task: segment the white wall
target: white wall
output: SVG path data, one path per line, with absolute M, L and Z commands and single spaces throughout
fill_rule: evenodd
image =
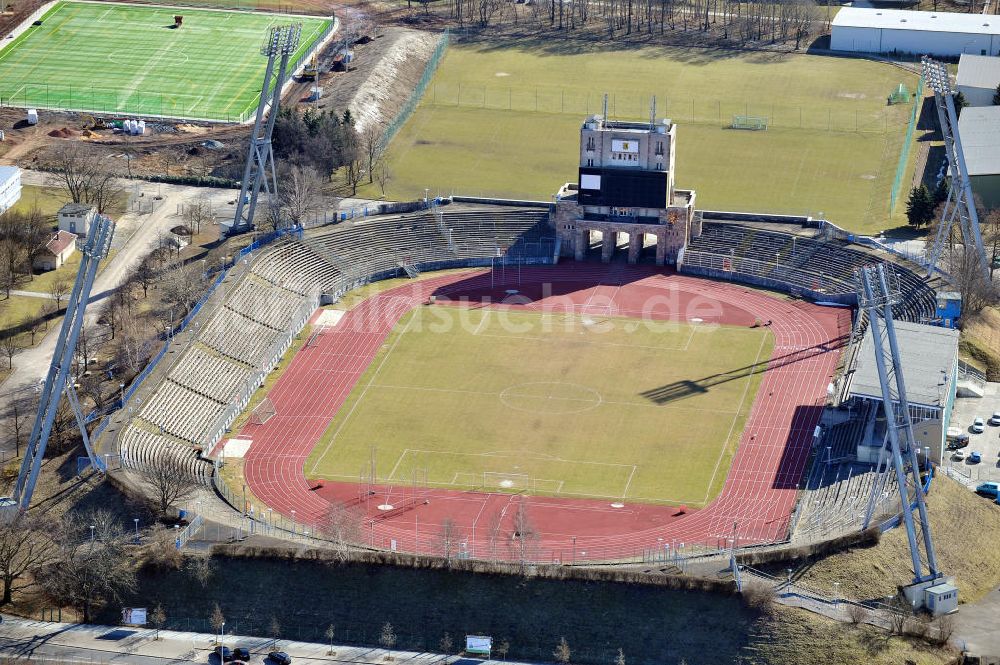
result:
M 946 32 L 916 31 L 889 29 L 833 26 L 831 41 L 831 50 L 877 53 L 887 53 L 894 52 L 943 56 L 956 56 L 964 53 L 992 55 L 1000 55 L 1000 35 L 986 35 Z
M 0 213 L 4 212 L 16 203 L 20 199 L 21 193 L 21 177 L 20 170 L 16 170 L 8 179 L 0 183 Z
M 958 91 L 962 92 L 970 106 L 976 107 L 981 106 L 991 106 L 993 103 L 993 96 L 996 91 L 995 88 L 985 88 L 969 86 L 963 86 L 956 86 Z

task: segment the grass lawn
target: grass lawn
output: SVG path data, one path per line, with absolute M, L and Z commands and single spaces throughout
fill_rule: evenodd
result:
M 917 77 L 877 62 L 840 58 L 653 47 L 613 50 L 558 42 L 558 53 L 539 45 L 482 44 L 451 47 L 417 110 L 389 147 L 392 176 L 387 192 L 388 198 L 413 198 L 429 186 L 432 192 L 483 194 L 548 200 L 562 182 L 576 180 L 580 123 L 588 113 L 601 113 L 601 94 L 609 92 L 609 116 L 632 119 L 648 118 L 650 96 L 657 95 L 658 114 L 678 122 L 678 187 L 697 189 L 699 208 L 819 215 L 855 231 L 871 232 L 904 223 L 902 206 L 889 216 L 889 195 L 912 105 L 887 106 L 886 95 L 901 82 L 915 90 Z M 770 123 L 766 132 L 729 130 L 728 126 L 734 114 L 766 116 Z
M 396 482 L 410 479 L 414 471 L 425 471 L 430 485 L 459 489 L 524 490 L 540 494 L 703 505 L 719 492 L 761 379 L 759 372 L 671 404 L 657 405 L 642 395 L 663 385 L 750 365 L 769 358 L 774 340 L 766 329 L 665 324 L 654 328 L 632 319 L 595 319 L 502 310 L 437 307 L 415 309 L 400 322 L 307 461 L 306 474 L 313 478 L 354 480 L 376 446 L 380 481 Z
M 42 25 L 30 28 L 0 51 L 0 98 L 5 105 L 46 107 L 103 112 L 239 121 L 256 108 L 266 59 L 259 54 L 260 45 L 270 25 L 288 23 L 291 18 L 247 12 L 235 12 L 82 2 L 66 0 L 57 3 L 44 15 Z M 303 24 L 301 41 L 293 61 L 307 54 L 331 21 L 327 19 L 297 16 L 294 20 Z M 177 13 L 184 13 L 184 23 L 180 29 L 170 29 Z
M 24 296 L 11 296 L 10 298 L 0 299 L 0 332 L 12 326 L 16 326 L 23 322 L 25 316 L 38 316 L 47 299 Z M 30 339 L 29 333 L 21 333 L 20 338 L 22 346 L 27 346 Z M 61 318 L 49 322 L 49 329 L 60 324 Z M 44 333 L 36 335 L 35 343 L 39 342 Z
M 27 213 L 32 209 L 37 207 L 41 214 L 55 218 L 60 208 L 69 201 L 69 197 L 62 188 L 31 185 L 22 185 L 21 196 L 16 204 L 10 209 Z

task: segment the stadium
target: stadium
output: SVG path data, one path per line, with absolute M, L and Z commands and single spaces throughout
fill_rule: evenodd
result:
M 408 204 L 410 210 L 278 232 L 259 240 L 214 286 L 143 386 L 130 419 L 103 433 L 124 467 L 140 473 L 166 458 L 215 488 L 259 528 L 385 550 L 477 558 L 558 562 L 659 560 L 764 545 L 783 546 L 798 538 L 832 538 L 893 514 L 893 491 L 871 400 L 859 409 L 864 326 L 852 319 L 857 270 L 880 261 L 891 265 L 902 295 L 893 315 L 918 325 L 917 338 L 938 329 L 937 280 L 924 278 L 917 266 L 876 247 L 864 246 L 825 220 L 696 210 L 694 191 L 675 189 L 674 124 L 609 122 L 593 115 L 581 127 L 580 181 L 563 186 L 553 203 L 459 197 Z M 924 454 L 939 460 L 945 447 L 940 403 Z M 222 478 L 231 463 L 243 470 L 242 495 Z M 648 160 L 638 169 L 615 169 L 621 160 Z M 259 388 L 281 361 L 278 378 Z

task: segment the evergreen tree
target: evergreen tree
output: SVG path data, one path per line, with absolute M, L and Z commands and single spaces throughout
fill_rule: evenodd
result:
M 962 109 L 969 106 L 969 103 L 964 95 L 960 90 L 953 95 L 953 99 L 956 112 L 956 115 L 960 116 Z
M 994 105 L 1000 105 L 1000 84 L 998 84 L 993 96 L 992 103 Z
M 935 202 L 933 197 L 928 189 L 925 185 L 921 185 L 912 189 L 907 203 L 907 208 L 906 212 L 909 225 L 917 229 L 929 223 L 933 218 L 934 214 Z
M 940 181 L 937 185 L 934 191 L 934 201 L 937 203 L 942 203 L 947 199 L 950 191 L 950 185 L 947 177 L 942 177 Z

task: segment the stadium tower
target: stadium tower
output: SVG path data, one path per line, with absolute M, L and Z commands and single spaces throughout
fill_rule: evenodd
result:
M 561 242 L 561 255 L 584 259 L 596 234 L 600 234 L 602 242 L 601 257 L 604 262 L 612 261 L 620 240 L 627 239 L 628 263 L 638 263 L 648 237 L 655 238 L 655 260 L 657 265 L 674 264 L 692 233 L 699 235 L 694 214 L 695 191 L 675 189 L 675 165 L 676 127 L 669 119 L 656 120 L 654 97 L 648 122 L 613 121 L 606 118 L 607 101 L 605 97 L 605 114 L 588 117 L 580 129 L 579 183 L 567 183 L 558 192 L 551 221 Z

